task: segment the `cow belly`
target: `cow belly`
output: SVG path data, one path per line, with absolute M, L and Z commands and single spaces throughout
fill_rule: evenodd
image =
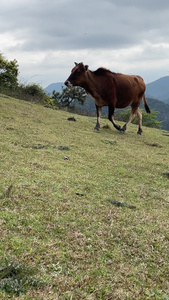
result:
M 116 108 L 124 108 L 128 106 L 130 106 L 135 103 L 137 106 L 140 101 L 141 103 L 141 97 L 142 99 L 141 94 L 139 97 L 138 93 L 133 93 L 133 95 L 130 93 L 126 91 L 127 92 L 120 95 L 118 95 L 116 104 Z
M 125 101 L 117 101 L 116 106 L 116 108 L 124 108 L 128 106 L 132 106 L 131 105 L 133 101 L 129 100 L 127 101 L 123 102 Z

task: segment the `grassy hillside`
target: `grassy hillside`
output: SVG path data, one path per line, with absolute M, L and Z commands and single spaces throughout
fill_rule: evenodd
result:
M 121 300 L 132 299 L 169 299 L 169 288 L 168 284 L 169 272 L 169 224 L 168 220 L 169 204 L 169 133 L 145 127 L 142 136 L 137 136 L 137 126 L 132 124 L 124 134 L 120 134 L 104 119 L 100 120 L 102 127 L 99 133 L 93 131 L 96 119 L 75 115 L 77 122 L 70 122 L 66 120 L 71 115 L 62 111 L 56 111 L 14 99 L 0 97 L 0 234 L 1 238 L 0 247 L 0 299 L 13 299 L 18 295 L 17 300 L 55 299 L 91 299 Z

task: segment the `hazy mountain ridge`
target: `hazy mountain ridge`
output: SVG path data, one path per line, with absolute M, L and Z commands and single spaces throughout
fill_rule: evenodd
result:
M 164 76 L 166 77 L 163 77 L 146 85 L 146 97 L 157 99 L 166 103 L 169 104 L 169 76 Z
M 60 92 L 60 94 L 62 90 L 62 86 L 64 86 L 64 83 L 62 82 L 56 82 L 58 83 L 53 83 L 49 85 L 44 89 L 47 94 L 51 95 L 54 90 L 57 92 Z

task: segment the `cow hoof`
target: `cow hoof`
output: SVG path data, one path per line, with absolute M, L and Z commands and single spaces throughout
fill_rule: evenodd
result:
M 122 127 L 120 130 L 120 133 L 124 134 L 125 132 L 125 131 Z
M 126 126 L 124 125 L 121 129 L 120 127 L 120 132 L 124 133 L 126 130 Z
M 97 126 L 96 128 L 95 126 L 94 131 L 99 132 L 99 128 Z
M 115 128 L 119 131 L 121 131 L 122 128 L 120 127 L 122 126 L 116 125 Z
M 142 129 L 138 130 L 137 134 L 140 135 L 142 134 Z

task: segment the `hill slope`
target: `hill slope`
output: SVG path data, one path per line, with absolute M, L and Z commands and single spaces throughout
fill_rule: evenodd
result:
M 75 115 L 77 122 L 68 122 L 68 112 L 56 111 L 26 102 L 10 98 L 0 98 L 0 145 L 1 149 L 0 156 L 1 163 L 0 174 L 0 230 L 1 234 L 0 257 L 0 299 L 11 299 L 11 295 L 18 296 L 17 300 L 49 299 L 49 294 L 51 299 L 127 299 L 163 299 L 169 296 L 167 281 L 168 275 L 168 212 L 169 192 L 168 188 L 169 154 L 169 133 L 143 127 L 143 136 L 137 136 L 137 127 L 131 124 L 125 134 L 121 134 L 112 127 L 107 120 L 102 119 L 100 134 L 93 131 L 96 120 L 92 118 Z M 29 267 L 25 275 L 27 280 L 17 281 L 17 275 L 21 268 L 16 268 L 17 272 L 11 271 L 11 264 Z

